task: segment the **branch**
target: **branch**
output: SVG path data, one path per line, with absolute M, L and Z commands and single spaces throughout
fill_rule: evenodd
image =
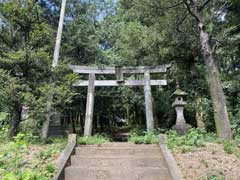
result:
M 180 2 L 170 6 L 162 8 L 160 9 L 169 9 L 174 8 L 178 6 L 183 4 L 185 2 L 181 1 L 183 2 Z
M 198 22 L 201 22 L 201 20 L 197 14 L 195 13 L 197 12 L 193 12 L 193 11 L 187 1 L 188 0 L 184 0 L 184 4 L 185 4 L 190 14 L 194 17 L 195 17 Z
M 184 1 L 182 1 L 180 2 L 166 7 L 159 8 L 162 10 L 163 9 L 164 10 L 168 10 L 179 6 L 180 5 L 184 4 Z M 139 2 L 133 1 L 134 4 L 141 4 Z
M 189 13 L 188 11 L 177 25 L 177 31 L 182 33 L 182 32 L 180 28 L 180 27 L 186 19 L 188 17 Z
M 205 1 L 202 6 L 198 8 L 198 11 L 201 12 L 208 4 L 211 0 L 205 0 Z
M 212 52 L 215 52 L 218 47 L 224 46 L 224 43 L 219 40 L 220 39 L 215 38 L 211 38 L 212 43 L 211 41 L 212 46 L 211 44 L 212 48 Z M 225 45 L 230 45 L 226 43 Z

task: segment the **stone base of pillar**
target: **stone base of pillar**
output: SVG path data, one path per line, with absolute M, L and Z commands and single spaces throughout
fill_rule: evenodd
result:
M 188 133 L 188 131 L 193 127 L 191 125 L 184 123 L 186 124 L 177 124 L 172 127 L 172 129 L 176 131 L 179 135 L 183 135 L 187 133 Z

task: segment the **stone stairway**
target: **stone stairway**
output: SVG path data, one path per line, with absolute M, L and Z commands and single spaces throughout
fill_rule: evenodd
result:
M 65 168 L 65 180 L 172 180 L 170 175 L 165 161 L 161 151 L 158 145 L 137 145 L 126 143 L 111 143 L 98 146 L 80 146 L 76 147 L 75 151 L 75 155 L 71 156 L 71 166 Z

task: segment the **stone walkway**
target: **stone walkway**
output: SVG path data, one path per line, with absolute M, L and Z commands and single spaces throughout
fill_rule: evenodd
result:
M 99 146 L 94 145 L 80 146 L 76 147 L 76 154 L 71 157 L 71 165 L 65 169 L 65 180 L 171 180 L 171 177 L 161 151 L 158 145 L 137 145 L 126 143 L 110 143 Z

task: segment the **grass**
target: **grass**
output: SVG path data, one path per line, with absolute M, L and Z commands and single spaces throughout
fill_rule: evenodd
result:
M 78 140 L 78 144 L 85 145 L 100 145 L 111 141 L 110 140 L 108 137 L 101 135 L 93 135 L 95 136 L 91 136 L 79 137 Z

